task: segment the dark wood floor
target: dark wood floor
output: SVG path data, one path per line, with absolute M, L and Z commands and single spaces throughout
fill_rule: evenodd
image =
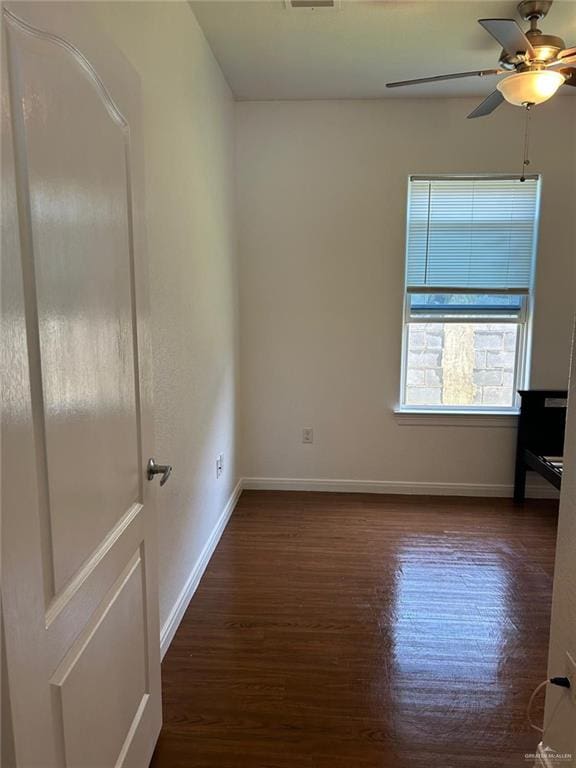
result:
M 442 768 L 532 767 L 523 755 L 535 748 L 539 736 L 525 724 L 525 706 L 532 688 L 545 678 L 557 509 L 553 502 L 530 502 L 518 509 L 509 501 L 245 491 L 163 663 L 164 725 L 152 765 L 156 768 Z

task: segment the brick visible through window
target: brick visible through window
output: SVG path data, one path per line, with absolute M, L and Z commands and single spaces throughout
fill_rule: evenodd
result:
M 517 323 L 432 322 L 428 323 L 411 323 L 408 328 L 405 375 L 405 406 L 474 406 L 513 407 L 515 400 L 514 382 L 519 334 Z

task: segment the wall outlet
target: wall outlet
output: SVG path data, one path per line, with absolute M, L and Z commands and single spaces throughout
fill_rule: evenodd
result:
M 570 695 L 573 703 L 576 704 L 576 662 L 572 655 L 568 652 L 566 652 L 566 675 L 570 681 Z
M 219 454 L 216 459 L 216 479 L 220 478 L 223 472 L 223 454 Z
M 302 443 L 307 444 L 312 444 L 313 442 L 313 428 L 303 428 L 302 433 Z

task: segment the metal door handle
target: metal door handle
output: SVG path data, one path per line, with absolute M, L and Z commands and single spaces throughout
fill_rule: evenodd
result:
M 154 458 L 150 458 L 147 465 L 147 477 L 150 482 L 156 474 L 161 474 L 162 476 L 160 482 L 160 486 L 163 486 L 168 480 L 171 474 L 172 470 L 172 465 L 166 465 L 156 464 Z

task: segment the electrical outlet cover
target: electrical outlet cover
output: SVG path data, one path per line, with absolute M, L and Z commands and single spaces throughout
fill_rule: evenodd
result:
M 302 433 L 302 442 L 305 444 L 312 444 L 313 442 L 313 429 L 311 428 L 303 428 Z

